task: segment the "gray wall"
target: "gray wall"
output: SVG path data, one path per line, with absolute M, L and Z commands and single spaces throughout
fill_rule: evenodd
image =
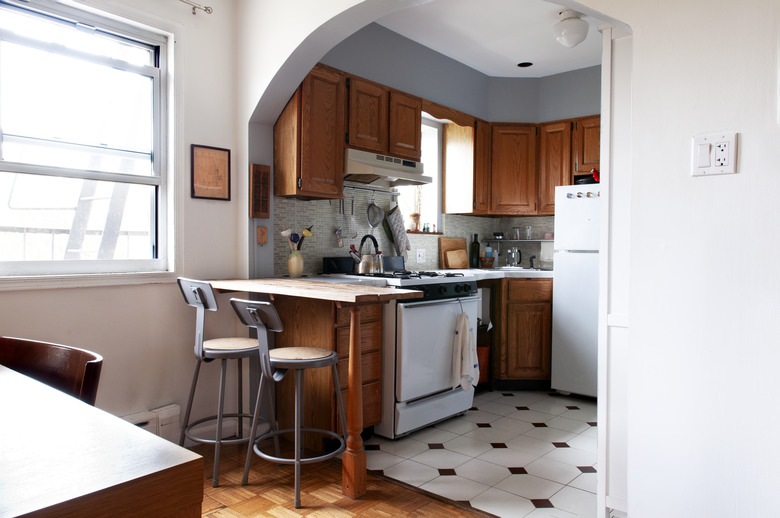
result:
M 323 57 L 321 62 L 334 67 L 492 122 L 541 122 L 596 114 L 600 112 L 600 65 L 542 78 L 511 78 L 489 77 L 467 66 L 397 34 L 373 22 L 341 42 Z
M 373 22 L 337 45 L 321 59 L 322 63 L 461 111 L 485 119 L 488 111 L 485 97 L 489 78 L 483 74 L 467 66 L 397 34 Z
M 539 79 L 539 96 L 538 101 L 539 117 L 538 122 L 542 122 L 593 115 L 601 113 L 600 101 L 601 93 L 601 66 L 594 66 L 586 68 L 545 77 Z

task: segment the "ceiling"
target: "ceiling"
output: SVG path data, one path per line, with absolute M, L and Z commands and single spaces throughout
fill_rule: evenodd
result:
M 562 9 L 560 5 L 541 0 L 434 0 L 378 19 L 377 23 L 403 36 L 492 77 L 516 77 L 537 78 L 601 64 L 601 36 L 597 29 L 601 21 L 589 16 L 582 16 L 590 25 L 586 41 L 573 48 L 567 48 L 556 42 L 551 28 L 559 21 L 558 12 Z M 532 62 L 533 66 L 526 68 L 517 67 L 519 62 Z

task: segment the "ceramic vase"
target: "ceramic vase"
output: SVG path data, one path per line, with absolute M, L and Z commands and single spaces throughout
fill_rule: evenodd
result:
M 300 251 L 296 250 L 290 252 L 287 258 L 287 263 L 288 273 L 290 278 L 297 278 L 302 276 L 304 264 L 302 255 Z

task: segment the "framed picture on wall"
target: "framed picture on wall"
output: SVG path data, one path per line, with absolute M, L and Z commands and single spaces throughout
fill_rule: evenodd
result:
M 229 201 L 231 189 L 230 166 L 230 150 L 192 144 L 191 149 L 191 198 L 223 200 Z

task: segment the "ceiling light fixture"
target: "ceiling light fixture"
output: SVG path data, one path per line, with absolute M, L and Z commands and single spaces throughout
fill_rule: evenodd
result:
M 557 41 L 562 45 L 571 49 L 584 41 L 588 33 L 589 25 L 586 21 L 581 19 L 582 14 L 570 9 L 564 9 L 558 13 L 560 21 L 553 26 L 553 32 Z

